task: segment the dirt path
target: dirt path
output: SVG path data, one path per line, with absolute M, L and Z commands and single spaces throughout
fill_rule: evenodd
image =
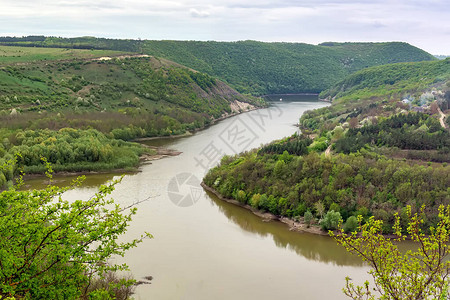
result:
M 440 119 L 439 119 L 441 126 L 445 129 L 447 129 L 447 127 L 444 121 L 444 120 L 446 116 L 438 106 L 438 111 L 440 115 Z
M 331 146 L 331 143 L 325 151 L 325 156 L 329 157 L 331 153 L 332 144 Z
M 138 54 L 134 55 L 128 55 L 110 56 L 106 56 L 98 58 L 90 59 L 93 61 L 103 61 L 115 59 L 135 58 L 146 57 L 151 57 L 151 56 L 143 54 Z

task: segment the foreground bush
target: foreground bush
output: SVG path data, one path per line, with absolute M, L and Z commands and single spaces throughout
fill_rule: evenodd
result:
M 18 191 L 16 186 L 0 194 L 0 298 L 5 297 L 40 299 L 75 299 L 81 297 L 87 297 L 85 289 L 89 282 L 90 278 L 101 277 L 109 271 L 126 270 L 126 265 L 109 265 L 105 263 L 112 255 L 122 255 L 129 249 L 136 246 L 147 234 L 129 242 L 118 242 L 118 238 L 125 233 L 136 208 L 125 209 L 106 198 L 113 190 L 119 180 L 107 185 L 101 186 L 96 194 L 87 200 L 67 201 L 62 198 L 62 194 L 69 189 L 50 186 L 42 190 Z M 127 280 L 121 283 L 127 287 L 134 282 Z M 80 179 L 73 183 L 72 188 L 81 183 Z
M 423 231 L 423 207 L 420 214 L 412 214 L 410 205 L 406 208 L 408 217 L 407 234 L 402 234 L 401 219 L 397 214 L 394 228 L 395 240 L 389 239 L 381 234 L 383 222 L 371 217 L 366 224 L 361 225 L 362 216 L 358 216 L 359 225 L 357 231 L 347 234 L 341 226 L 338 234 L 330 233 L 340 245 L 344 246 L 349 252 L 359 256 L 373 268 L 369 271 L 376 285 L 373 289 L 369 287 L 369 281 L 364 282 L 364 286 L 355 286 L 347 276 L 347 283 L 344 289 L 345 294 L 353 299 L 386 299 L 432 299 L 447 300 L 450 295 L 450 283 L 449 279 L 450 271 L 450 262 L 448 258 L 450 254 L 450 205 L 445 206 L 441 205 L 439 209 L 439 221 L 435 227 L 430 228 L 430 235 L 425 235 Z M 399 250 L 396 244 L 406 239 L 408 236 L 415 242 L 417 247 L 415 251 L 409 250 L 405 253 Z

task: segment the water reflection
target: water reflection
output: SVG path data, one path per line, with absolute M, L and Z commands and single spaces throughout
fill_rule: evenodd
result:
M 295 251 L 299 255 L 311 260 L 328 263 L 339 266 L 362 266 L 364 265 L 361 259 L 346 252 L 344 248 L 336 244 L 334 240 L 326 236 L 321 236 L 305 233 L 294 232 L 287 230 L 287 226 L 280 222 L 265 222 L 259 217 L 245 209 L 219 199 L 213 193 L 206 192 L 214 205 L 218 207 L 221 212 L 225 214 L 229 220 L 236 224 L 245 231 L 264 237 L 271 236 L 274 242 L 277 247 Z
M 73 181 L 83 175 L 79 174 L 69 174 L 65 175 L 61 174 L 55 174 L 50 182 L 48 178 L 44 175 L 29 175 L 24 177 L 24 184 L 21 189 L 23 190 L 32 189 L 43 189 L 49 185 L 50 183 L 57 186 L 62 187 L 66 187 L 71 185 Z M 98 173 L 88 173 L 84 175 L 86 177 L 81 186 L 83 188 L 95 188 L 112 180 L 113 178 L 124 175 L 133 175 L 138 173 L 138 171 L 116 171 L 118 172 Z
M 271 95 L 265 95 L 264 98 L 266 101 L 273 102 L 300 102 L 298 101 L 305 102 L 317 102 L 318 98 L 318 94 L 273 94 Z

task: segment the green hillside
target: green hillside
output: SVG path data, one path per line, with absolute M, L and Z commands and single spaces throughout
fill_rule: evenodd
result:
M 127 40 L 106 39 L 87 37 L 66 39 L 50 37 L 35 37 L 31 40 L 8 38 L 0 38 L 0 44 L 17 44 L 31 46 L 79 48 L 90 49 L 107 49 L 143 53 L 169 59 L 181 64 L 224 80 L 240 92 L 256 94 L 319 92 L 328 88 L 333 84 L 353 72 L 370 66 L 401 62 L 435 60 L 433 56 L 424 51 L 405 43 L 396 42 L 384 43 L 324 43 L 316 46 L 302 43 L 268 43 L 252 41 L 227 42 L 173 41 Z
M 212 118 L 219 118 L 225 113 L 231 113 L 230 103 L 236 100 L 258 104 L 254 98 L 244 97 L 221 82 L 205 74 L 191 70 L 166 60 L 145 56 L 126 56 L 115 58 L 58 60 L 11 64 L 4 64 L 0 69 L 0 116 L 10 118 L 13 110 L 18 113 L 39 112 L 39 117 L 34 126 L 45 128 L 50 127 L 40 124 L 47 114 L 57 113 L 71 116 L 73 127 L 76 118 L 89 122 L 89 115 L 93 114 L 98 121 L 100 113 L 104 115 L 102 125 L 88 124 L 107 133 L 114 128 L 100 128 L 107 123 L 114 123 L 116 127 L 130 123 L 150 131 L 139 136 L 163 135 L 167 130 L 182 134 L 185 130 L 201 127 L 210 122 Z M 17 121 L 5 122 L 7 127 L 21 127 L 20 117 Z M 121 114 L 121 118 L 113 117 L 113 122 L 109 120 L 110 115 Z M 155 122 L 165 123 L 156 127 Z M 28 121 L 33 120 L 34 116 L 29 116 Z M 83 116 L 75 117 L 83 111 Z M 138 121 L 132 121 L 133 115 Z M 164 116 L 164 121 L 159 120 Z
M 0 63 L 1 65 L 13 63 L 27 63 L 41 61 L 63 60 L 82 59 L 91 59 L 103 56 L 117 56 L 126 54 L 125 52 L 109 50 L 85 50 L 61 48 L 24 47 L 16 46 L 0 46 Z
M 347 122 L 354 117 L 353 122 L 365 123 L 375 117 L 392 115 L 401 111 L 430 111 L 432 102 L 436 101 L 437 105 L 444 111 L 450 107 L 450 59 L 428 62 L 403 63 L 373 67 L 359 71 L 347 77 L 327 90 L 323 92 L 318 96 L 333 102 L 332 106 L 304 114 L 301 118 L 300 123 L 304 129 L 321 132 L 333 130 L 337 125 Z M 433 107 L 433 113 L 437 113 Z
M 187 68 L 167 60 L 153 57 L 106 50 L 78 50 L 1 46 L 0 50 L 5 54 L 0 59 L 0 165 L 0 185 L 13 178 L 8 167 L 3 164 L 20 154 L 15 162 L 24 167 L 26 172 L 41 172 L 45 170 L 45 163 L 39 159 L 44 156 L 57 171 L 103 170 L 136 166 L 139 162 L 139 155 L 149 151 L 136 144 L 125 142 L 136 138 L 175 135 L 202 128 L 219 118 L 264 104 L 261 100 L 251 97 L 245 97 L 213 77 Z
M 405 63 L 373 67 L 354 73 L 320 95 L 333 101 L 331 106 L 307 112 L 299 119 L 303 135 L 296 135 L 271 143 L 253 151 L 232 157 L 224 157 L 219 166 L 210 170 L 203 182 L 222 196 L 235 199 L 254 208 L 277 215 L 307 222 L 318 222 L 324 230 L 335 229 L 330 221 L 342 218 L 348 231 L 355 228 L 355 216 L 362 215 L 364 220 L 372 216 L 384 221 L 384 232 L 389 233 L 396 212 L 406 221 L 405 207 L 410 204 L 415 212 L 425 205 L 425 224 L 427 228 L 436 224 L 439 205 L 450 202 L 450 134 L 448 121 L 450 112 L 450 59 L 442 61 Z M 447 123 L 441 118 L 446 115 Z
M 414 94 L 427 88 L 433 84 L 438 84 L 450 79 L 450 59 L 445 59 L 447 60 L 410 63 L 401 63 L 372 67 L 356 72 L 335 84 L 330 88 L 320 94 L 320 98 L 328 98 L 329 101 L 333 98 L 340 98 L 341 100 L 350 99 L 355 99 L 376 96 L 382 97 L 406 92 Z

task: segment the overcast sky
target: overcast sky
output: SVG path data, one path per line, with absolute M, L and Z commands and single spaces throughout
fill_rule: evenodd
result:
M 95 37 L 188 40 L 210 40 L 227 41 L 246 40 L 300 42 L 315 44 L 327 41 L 404 41 L 434 54 L 450 54 L 450 0 L 283 0 L 132 0 L 0 0 L 0 36 L 45 35 L 71 37 L 90 35 Z

